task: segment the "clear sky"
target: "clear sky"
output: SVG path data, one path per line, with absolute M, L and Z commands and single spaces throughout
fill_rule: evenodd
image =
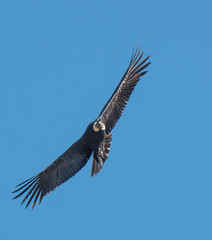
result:
M 0 2 L 0 98 L 1 120 L 0 128 L 1 170 L 0 235 L 2 239 L 54 239 L 103 239 L 163 240 L 212 239 L 212 99 L 211 57 L 212 53 L 212 1 L 197 1 L 179 0 L 143 1 L 139 0 L 123 1 L 91 1 L 8 1 Z M 133 47 L 138 45 L 139 40 L 146 57 L 150 54 L 152 63 L 148 68 L 149 72 L 141 79 L 113 133 L 113 138 L 110 155 L 102 170 L 97 176 L 90 178 L 91 161 L 73 178 L 45 197 L 41 205 L 37 205 L 33 211 L 20 206 L 21 199 L 11 200 L 15 185 L 37 174 L 53 161 L 81 136 L 88 124 L 96 118 L 119 82 L 129 63 Z

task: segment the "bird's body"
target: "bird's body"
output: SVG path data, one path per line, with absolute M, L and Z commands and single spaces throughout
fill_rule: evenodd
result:
M 122 113 L 135 86 L 140 79 L 147 71 L 142 72 L 143 69 L 147 67 L 150 63 L 143 65 L 149 57 L 140 62 L 143 53 L 140 54 L 140 50 L 137 48 L 131 59 L 129 66 L 121 81 L 97 118 L 89 124 L 81 138 L 74 143 L 74 144 L 52 163 L 36 176 L 29 179 L 18 185 L 18 189 L 13 192 L 21 191 L 15 198 L 16 198 L 27 192 L 27 193 L 22 203 L 29 197 L 26 207 L 29 205 L 34 197 L 33 208 L 39 197 L 39 204 L 45 195 L 72 177 L 85 165 L 92 154 L 93 153 L 91 176 L 98 173 L 102 168 L 104 163 L 108 157 L 109 152 L 112 139 L 112 134 L 111 132 Z
M 96 151 L 97 150 L 100 143 L 101 142 L 104 140 L 105 134 L 105 130 L 100 130 L 96 132 L 95 132 L 93 128 L 94 122 L 91 122 L 86 129 L 82 137 L 85 141 L 86 142 L 88 147 L 93 151 Z

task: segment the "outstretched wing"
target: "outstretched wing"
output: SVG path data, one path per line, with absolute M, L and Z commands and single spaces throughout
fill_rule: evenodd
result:
M 142 61 L 140 61 L 143 55 L 144 51 L 141 54 L 141 50 L 138 46 L 136 50 L 133 54 L 128 68 L 116 89 L 102 110 L 98 118 L 98 119 L 102 119 L 103 122 L 106 126 L 106 134 L 110 133 L 113 128 L 114 128 L 116 123 L 119 119 L 123 111 L 126 106 L 130 96 L 136 85 L 140 79 L 140 77 L 144 75 L 147 71 L 142 71 L 151 63 L 149 62 L 145 64 L 144 63 L 148 60 L 149 56 Z
M 45 169 L 40 173 L 36 176 L 31 178 L 16 186 L 18 189 L 12 193 L 20 192 L 14 199 L 19 197 L 25 193 L 27 193 L 23 200 L 22 204 L 26 201 L 28 197 L 30 197 L 26 205 L 26 209 L 30 203 L 34 198 L 32 209 L 33 209 L 39 197 L 39 204 L 40 204 L 44 196 L 51 191 L 52 191 L 77 173 L 87 162 L 92 152 L 92 151 L 86 148 L 82 147 L 81 141 L 79 140 L 75 143 L 65 152 L 57 159 Z

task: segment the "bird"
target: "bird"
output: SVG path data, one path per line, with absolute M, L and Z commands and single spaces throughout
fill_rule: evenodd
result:
M 16 186 L 16 190 L 11 193 L 19 194 L 12 198 L 15 199 L 25 194 L 21 204 L 28 200 L 25 207 L 26 209 L 32 201 L 32 210 L 39 198 L 39 205 L 44 197 L 47 193 L 49 193 L 72 177 L 85 166 L 92 154 L 91 177 L 100 172 L 109 155 L 112 138 L 112 131 L 123 112 L 134 89 L 141 77 L 147 73 L 146 67 L 152 62 L 147 62 L 150 56 L 142 59 L 144 53 L 139 46 L 133 51 L 130 62 L 126 71 L 115 90 L 105 105 L 97 118 L 88 125 L 83 135 L 74 143 L 59 157 L 36 176 L 32 177 Z

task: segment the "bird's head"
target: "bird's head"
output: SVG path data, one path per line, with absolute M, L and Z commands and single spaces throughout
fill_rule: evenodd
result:
M 96 132 L 100 132 L 98 131 L 103 130 L 104 132 L 105 128 L 105 124 L 100 120 L 102 119 L 99 120 L 94 122 L 93 126 L 93 130 Z

